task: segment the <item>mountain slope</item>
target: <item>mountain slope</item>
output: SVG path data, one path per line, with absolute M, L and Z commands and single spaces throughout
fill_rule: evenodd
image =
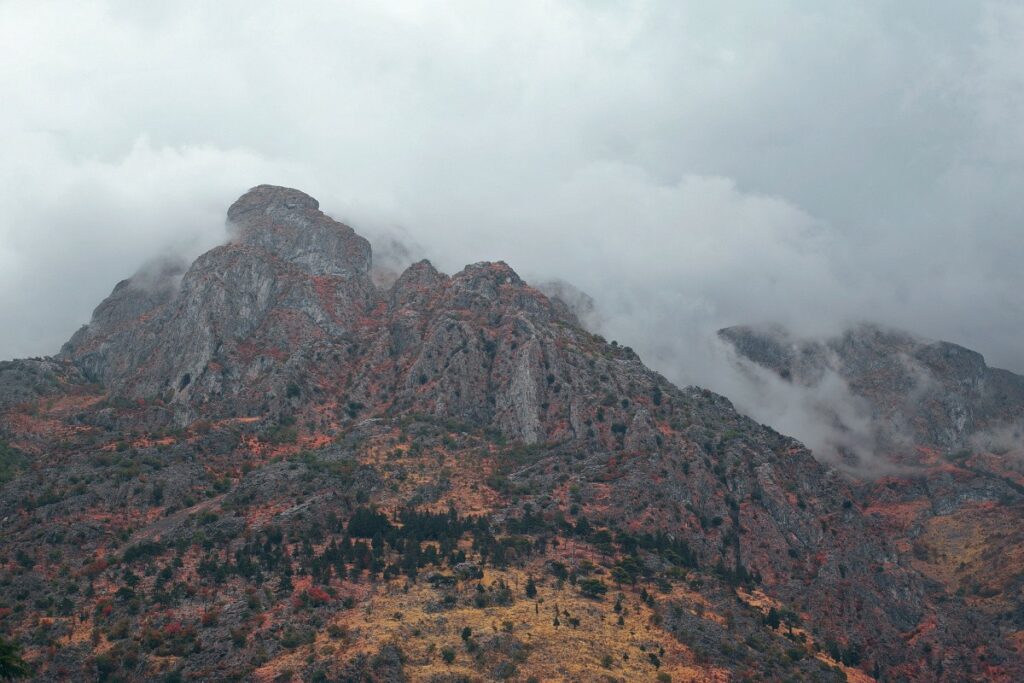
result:
M 200 256 L 183 274 L 169 268 L 121 283 L 56 358 L 0 365 L 0 410 L 11 475 L 0 491 L 3 535 L 0 625 L 24 643 L 43 680 L 171 677 L 276 680 L 561 680 L 726 680 L 959 679 L 1014 680 L 1024 673 L 1009 630 L 919 566 L 912 551 L 886 539 L 889 523 L 861 508 L 859 491 L 800 444 L 738 414 L 727 399 L 697 388 L 678 389 L 644 366 L 632 351 L 585 331 L 563 305 L 532 288 L 503 263 L 480 263 L 448 277 L 424 262 L 413 265 L 386 291 L 372 284 L 369 243 L 320 211 L 315 200 L 295 190 L 260 185 L 228 210 L 235 241 Z
M 857 401 L 868 438 L 861 441 L 870 451 L 870 465 L 880 473 L 852 484 L 867 513 L 877 517 L 894 543 L 911 554 L 913 566 L 952 594 L 957 594 L 1019 643 L 1024 625 L 1024 580 L 1019 569 L 1024 547 L 1024 439 L 1024 376 L 988 367 L 980 354 L 953 344 L 923 339 L 901 331 L 860 324 L 830 339 L 798 339 L 779 328 L 734 327 L 720 331 L 720 336 L 734 346 L 741 358 L 772 371 L 819 404 L 820 414 L 835 416 L 834 426 L 843 442 L 843 408 L 835 402 Z M 840 378 L 846 393 L 814 391 L 831 376 Z M 847 461 L 857 465 L 857 453 L 847 453 Z

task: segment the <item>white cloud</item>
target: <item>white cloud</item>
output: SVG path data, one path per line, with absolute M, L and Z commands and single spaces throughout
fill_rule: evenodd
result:
M 535 281 L 561 276 L 592 294 L 601 307 L 607 330 L 677 380 L 730 388 L 717 369 L 710 332 L 720 325 L 775 319 L 815 333 L 864 317 L 973 346 L 998 364 L 1024 371 L 1024 272 L 1021 268 L 1024 162 L 1022 12 L 1012 3 L 935 3 L 663 2 L 379 3 L 366 0 L 346 3 L 220 2 L 7 2 L 0 5 L 0 268 L 0 357 L 54 352 L 116 281 L 162 250 L 194 252 L 223 238 L 222 213 L 238 193 L 260 181 L 298 186 L 318 198 L 325 209 L 371 233 L 400 232 L 448 271 L 479 259 L 504 259 Z

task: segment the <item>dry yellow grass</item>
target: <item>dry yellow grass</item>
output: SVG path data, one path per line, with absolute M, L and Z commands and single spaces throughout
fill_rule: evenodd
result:
M 463 628 L 470 627 L 473 641 L 481 645 L 499 634 L 507 634 L 525 645 L 525 657 L 516 663 L 517 672 L 513 680 L 525 680 L 532 675 L 542 681 L 655 681 L 660 672 L 669 675 L 672 681 L 716 682 L 729 680 L 728 671 L 699 666 L 687 648 L 651 622 L 654 612 L 632 592 L 624 592 L 624 626 L 617 625 L 614 588 L 600 601 L 588 599 L 567 583 L 559 590 L 554 581 L 539 582 L 537 599 L 525 599 L 524 588 L 529 575 L 540 576 L 540 565 L 525 569 L 487 570 L 481 582 L 487 586 L 503 580 L 512 590 L 515 600 L 512 605 L 478 608 L 463 604 L 475 594 L 477 580 L 458 584 L 459 602 L 455 608 L 429 613 L 427 605 L 439 601 L 441 593 L 423 580 L 407 587 L 404 578 L 380 584 L 377 590 L 352 609 L 338 613 L 331 623 L 345 627 L 348 636 L 334 641 L 324 627 L 312 645 L 299 648 L 269 662 L 256 673 L 256 680 L 271 681 L 284 669 L 299 670 L 310 654 L 347 661 L 361 652 L 371 656 L 388 643 L 398 644 L 406 658 L 405 670 L 412 681 L 424 681 L 437 674 L 457 674 L 481 681 L 490 679 L 461 638 Z M 664 648 L 660 668 L 655 668 L 647 654 Z M 486 667 L 507 659 L 506 655 L 491 653 L 486 656 Z M 440 654 L 445 647 L 457 653 L 452 664 L 446 664 Z M 579 627 L 571 627 L 566 613 L 579 620 Z M 556 605 L 561 626 L 553 625 Z M 611 666 L 605 666 L 605 656 L 611 655 Z
M 932 517 L 925 525 L 918 542 L 922 551 L 913 563 L 916 569 L 945 585 L 950 592 L 956 592 L 960 587 L 969 588 L 975 585 L 997 591 L 994 599 L 998 602 L 1004 599 L 997 595 L 1012 584 L 1024 559 L 1024 549 L 1019 542 L 1020 532 L 998 506 L 983 503 L 965 507 L 950 515 Z M 972 595 L 968 589 L 967 599 L 978 605 L 992 599 Z

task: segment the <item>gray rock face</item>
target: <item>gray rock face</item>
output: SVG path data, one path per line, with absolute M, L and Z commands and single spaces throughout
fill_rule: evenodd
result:
M 528 286 L 504 263 L 476 263 L 451 277 L 440 274 L 426 261 L 411 266 L 397 281 L 388 296 L 389 305 L 370 341 L 371 347 L 361 361 L 360 379 L 350 393 L 361 403 L 380 403 L 380 377 L 395 377 L 391 396 L 393 408 L 493 425 L 511 437 L 534 443 L 550 438 L 557 422 L 561 421 L 562 406 L 554 378 L 562 356 L 557 344 L 586 334 L 570 325 L 571 319 L 542 294 Z
M 370 278 L 370 247 L 364 239 L 319 211 L 316 200 L 296 190 L 261 185 L 242 196 L 227 212 L 236 239 L 201 255 L 184 273 L 142 274 L 120 285 L 97 309 L 92 321 L 65 346 L 61 356 L 101 382 L 113 396 L 153 400 L 171 406 L 178 424 L 196 419 L 293 412 L 316 396 L 320 405 L 340 406 L 318 412 L 315 418 L 343 421 L 398 411 L 424 414 L 488 425 L 529 444 L 572 439 L 617 445 L 625 435 L 607 431 L 610 423 L 632 424 L 628 445 L 639 450 L 658 441 L 650 419 L 633 420 L 634 407 L 609 405 L 603 426 L 596 425 L 583 399 L 604 383 L 608 392 L 621 390 L 642 367 L 630 350 L 617 347 L 586 366 L 579 355 L 604 343 L 581 329 L 570 309 L 529 286 L 505 263 L 475 263 L 449 278 L 425 261 L 411 265 L 386 292 L 376 288 Z M 653 386 L 662 380 L 643 368 L 644 379 Z
M 142 273 L 120 284 L 61 353 L 115 395 L 140 399 L 157 398 L 175 407 L 179 423 L 203 416 L 257 414 L 284 407 L 298 391 L 321 395 L 358 413 L 356 406 L 382 406 L 492 424 L 512 437 L 533 443 L 582 428 L 585 418 L 570 416 L 555 376 L 584 381 L 566 362 L 561 343 L 587 341 L 570 312 L 527 285 L 505 263 L 476 263 L 449 278 L 425 261 L 410 266 L 387 292 L 378 290 L 370 280 L 371 247 L 350 228 L 323 215 L 313 197 L 288 189 L 261 185 L 242 196 L 227 212 L 236 239 L 201 255 L 184 273 L 168 270 Z
M 980 433 L 1024 422 L 1024 377 L 987 366 L 981 354 L 948 342 L 926 340 L 906 333 L 870 325 L 861 325 L 831 339 L 797 339 L 780 328 L 729 327 L 718 332 L 743 357 L 774 372 L 797 385 L 813 387 L 830 371 L 843 379 L 855 396 L 867 400 L 881 448 L 897 449 L 908 444 L 947 449 L 964 448 Z
M 319 211 L 319 204 L 315 199 L 297 190 L 261 184 L 243 195 L 228 210 L 228 222 L 237 232 L 239 242 L 264 249 L 314 275 L 330 275 L 342 277 L 359 277 L 368 275 L 371 265 L 371 250 L 368 241 L 355 233 L 350 227 L 335 221 Z
M 100 344 L 106 337 L 133 325 L 137 321 L 146 317 L 173 299 L 178 290 L 186 266 L 173 262 L 159 262 L 142 267 L 136 275 L 117 284 L 112 292 L 94 311 L 91 323 L 79 329 L 61 351 L 67 356 L 74 349 L 85 349 Z
M 70 359 L 117 394 L 139 398 L 162 396 L 182 406 L 214 400 L 219 396 L 238 393 L 243 386 L 280 394 L 288 372 L 280 372 L 319 339 L 347 334 L 377 295 L 369 279 L 370 246 L 349 227 L 334 221 L 318 210 L 316 201 L 298 191 L 262 185 L 245 194 L 229 209 L 228 218 L 237 233 L 237 241 L 214 249 L 199 257 L 183 275 L 168 271 L 155 279 L 146 272 L 119 284 L 94 313 L 92 321 L 65 344 L 61 357 Z

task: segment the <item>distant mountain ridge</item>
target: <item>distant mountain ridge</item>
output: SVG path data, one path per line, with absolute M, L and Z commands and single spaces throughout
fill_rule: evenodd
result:
M 828 339 L 797 339 L 780 327 L 729 327 L 718 333 L 742 356 L 798 386 L 813 387 L 830 371 L 842 378 L 854 396 L 865 400 L 870 407 L 870 418 L 875 428 L 876 449 L 895 452 L 918 446 L 954 451 L 975 446 L 987 434 L 995 438 L 1024 430 L 1024 378 L 1009 371 L 988 367 L 979 353 L 951 343 L 924 339 L 901 331 L 863 323 Z

